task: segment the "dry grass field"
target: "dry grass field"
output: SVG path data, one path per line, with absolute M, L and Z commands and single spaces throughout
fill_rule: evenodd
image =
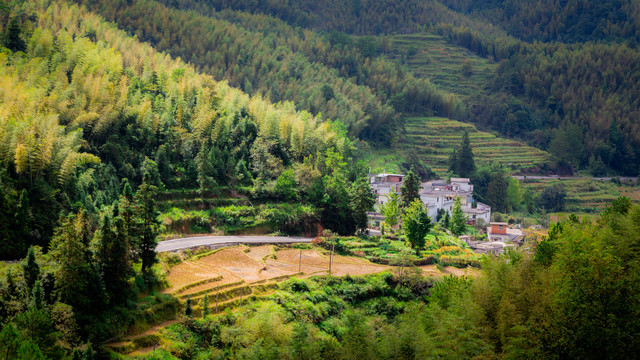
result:
M 194 261 L 185 261 L 171 268 L 167 279 L 171 286 L 166 292 L 175 294 L 180 289 L 188 288 L 179 292 L 179 295 L 199 294 L 206 289 L 239 282 L 248 284 L 269 282 L 274 279 L 281 279 L 293 276 L 305 277 L 317 274 L 328 274 L 330 260 L 329 255 L 325 250 L 318 248 L 300 250 L 287 248 L 278 250 L 273 244 L 254 247 L 238 246 L 227 248 Z M 391 266 L 381 265 L 372 263 L 362 258 L 349 256 L 333 255 L 331 274 L 336 276 L 373 274 L 394 268 Z M 474 275 L 477 271 L 446 267 L 444 272 L 439 271 L 433 264 L 419 267 L 425 275 L 440 276 L 451 274 L 456 275 Z

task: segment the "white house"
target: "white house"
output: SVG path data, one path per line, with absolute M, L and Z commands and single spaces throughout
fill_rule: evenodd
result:
M 470 223 L 474 224 L 481 218 L 487 225 L 490 221 L 491 215 L 491 207 L 482 203 L 477 203 L 473 208 L 473 186 L 468 178 L 451 178 L 451 182 L 447 183 L 440 180 L 422 183 L 419 195 L 422 202 L 426 206 L 428 213 L 433 220 L 436 221 L 438 212 L 442 210 L 447 212 L 451 215 L 453 208 L 455 199 L 460 198 L 462 209 Z M 404 175 L 400 174 L 387 174 L 385 172 L 375 175 L 370 175 L 370 183 L 372 190 L 376 195 L 376 209 L 379 209 L 379 205 L 387 203 L 389 194 L 393 192 L 400 194 L 400 189 L 403 183 Z
M 376 203 L 375 207 L 379 209 L 379 205 L 386 203 L 388 199 L 389 194 L 394 192 L 400 195 L 400 189 L 403 183 L 404 175 L 400 174 L 387 174 L 385 172 L 375 175 L 370 175 L 370 183 L 372 190 L 376 196 Z

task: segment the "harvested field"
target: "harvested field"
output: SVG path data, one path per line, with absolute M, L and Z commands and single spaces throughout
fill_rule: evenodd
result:
M 271 245 L 254 247 L 239 246 L 227 248 L 195 261 L 186 262 L 172 268 L 168 278 L 172 286 L 168 292 L 174 291 L 192 282 L 221 276 L 220 280 L 202 283 L 182 291 L 179 295 L 198 294 L 207 289 L 225 285 L 243 280 L 248 284 L 267 281 L 283 277 L 296 275 L 301 272 L 306 276 L 327 272 L 329 268 L 329 257 L 326 251 L 318 248 L 301 250 L 293 249 L 284 249 L 275 251 Z M 332 274 L 336 276 L 355 275 L 363 275 L 377 273 L 394 268 L 390 266 L 374 264 L 362 258 L 334 254 L 332 264 Z M 460 269 L 453 267 L 446 267 L 444 272 L 439 271 L 435 265 L 419 266 L 425 275 L 439 276 L 451 274 L 458 276 L 463 275 L 476 276 L 478 271 L 474 269 Z
M 246 255 L 253 259 L 257 261 L 262 261 L 264 260 L 266 256 L 268 256 L 272 254 L 272 249 L 274 249 L 274 245 L 263 245 L 255 247 L 250 247 L 248 252 L 246 252 Z
M 164 291 L 168 293 L 172 293 L 187 285 L 198 282 L 216 279 L 221 275 L 215 267 L 196 261 L 195 262 L 189 261 L 185 261 L 171 268 L 170 274 L 168 276 L 168 280 L 171 285 L 172 286 Z

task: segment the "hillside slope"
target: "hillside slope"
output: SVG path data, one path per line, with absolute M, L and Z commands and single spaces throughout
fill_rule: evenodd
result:
M 161 188 L 199 188 L 206 191 L 216 184 L 242 185 L 256 176 L 264 180 L 275 179 L 285 168 L 310 156 L 317 156 L 332 147 L 339 154 L 349 155 L 352 147 L 342 128 L 305 112 L 298 112 L 292 103 L 271 104 L 259 97 L 251 97 L 196 71 L 193 67 L 154 50 L 80 7 L 62 2 L 37 4 L 30 2 L 24 5 L 23 36 L 28 39 L 23 48 L 0 53 L 0 202 L 0 257 L 9 258 L 20 255 L 32 244 L 47 246 L 60 213 L 80 211 L 94 212 L 118 199 L 122 189 L 121 179 L 128 178 L 135 188 L 145 176 Z

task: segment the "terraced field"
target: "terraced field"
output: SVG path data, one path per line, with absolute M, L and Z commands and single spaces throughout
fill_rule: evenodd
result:
M 395 61 L 403 63 L 413 72 L 416 77 L 425 77 L 442 89 L 464 97 L 486 92 L 487 87 L 496 71 L 497 63 L 475 55 L 467 49 L 450 44 L 443 37 L 432 34 L 410 34 L 408 35 L 396 35 L 391 38 L 391 52 L 386 56 Z M 471 64 L 471 73 L 465 76 L 462 69 L 464 63 L 467 59 Z
M 611 181 L 597 180 L 589 178 L 581 178 L 579 179 L 547 180 L 524 180 L 520 182 L 523 190 L 529 189 L 535 194 L 539 193 L 546 187 L 556 183 L 561 183 L 567 190 L 566 207 L 565 212 L 586 213 L 591 213 L 598 212 L 610 204 L 620 196 L 625 196 L 636 202 L 640 201 L 640 188 L 631 182 L 623 183 L 619 185 Z
M 421 159 L 439 173 L 445 173 L 448 169 L 448 159 L 452 150 L 460 144 L 464 130 L 468 131 L 476 160 L 482 162 L 498 162 L 519 169 L 534 167 L 542 164 L 550 159 L 550 155 L 543 151 L 512 140 L 501 138 L 486 132 L 478 131 L 474 125 L 444 118 L 430 117 L 415 117 L 407 119 L 405 124 L 406 134 L 400 141 L 400 145 L 406 149 L 414 148 Z

